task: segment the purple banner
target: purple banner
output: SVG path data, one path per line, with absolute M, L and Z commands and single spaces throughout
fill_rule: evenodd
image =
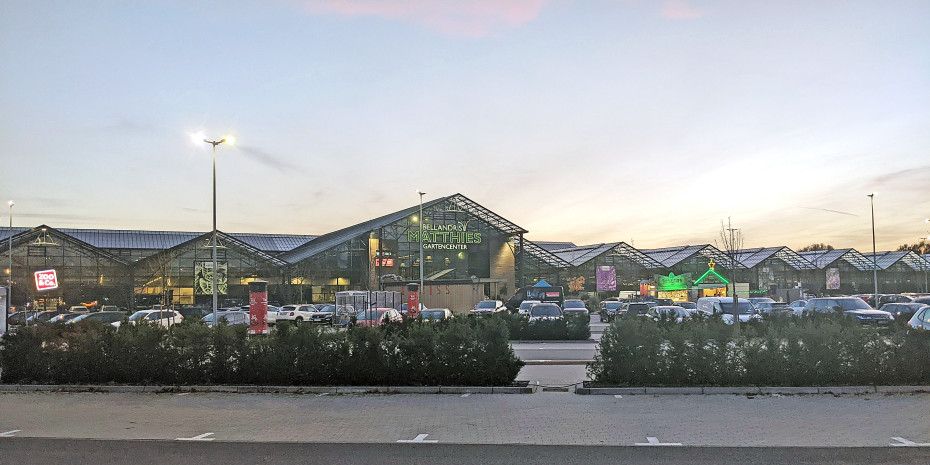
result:
M 596 287 L 597 291 L 616 291 L 617 287 L 616 280 L 616 272 L 614 266 L 598 266 L 596 269 Z

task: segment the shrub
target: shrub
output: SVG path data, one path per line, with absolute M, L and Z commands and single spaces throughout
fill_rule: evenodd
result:
M 672 386 L 729 386 L 740 385 L 765 386 L 930 384 L 930 367 L 921 362 L 930 348 L 930 340 L 923 335 L 909 335 L 899 328 L 862 327 L 856 322 L 838 315 L 817 315 L 811 318 L 786 318 L 755 324 L 741 324 L 739 330 L 716 319 L 698 319 L 684 324 L 640 318 L 618 318 L 606 330 L 594 361 L 588 365 L 588 373 L 595 384 L 629 386 L 661 385 Z
M 116 383 L 149 384 L 398 385 L 504 385 L 512 383 L 523 365 L 510 348 L 508 326 L 499 320 L 481 321 L 455 319 L 437 324 L 413 320 L 380 328 L 355 327 L 343 332 L 312 325 L 282 326 L 263 336 L 247 336 L 245 326 L 220 326 L 212 330 L 198 323 L 176 325 L 169 330 L 153 325 L 125 325 L 118 329 L 98 324 L 40 325 L 4 335 L 0 349 L 0 373 L 4 383 Z
M 513 314 L 506 312 L 500 312 L 489 317 L 488 319 L 504 322 L 509 331 L 510 339 L 515 340 L 586 340 L 590 338 L 590 316 L 568 316 L 564 320 L 538 321 L 530 323 L 526 315 Z

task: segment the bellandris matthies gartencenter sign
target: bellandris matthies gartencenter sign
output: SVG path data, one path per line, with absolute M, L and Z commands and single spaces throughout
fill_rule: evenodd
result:
M 34 277 L 37 291 L 47 291 L 59 288 L 56 271 L 53 269 L 49 270 L 37 271 L 34 273 Z

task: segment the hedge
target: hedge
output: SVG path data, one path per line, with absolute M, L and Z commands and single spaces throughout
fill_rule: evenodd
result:
M 560 320 L 543 320 L 530 323 L 527 316 L 518 314 L 512 314 L 508 312 L 500 312 L 486 318 L 501 321 L 507 325 L 511 340 L 590 340 L 590 315 L 576 316 L 572 315 Z
M 150 325 L 124 325 L 118 329 L 94 323 L 70 325 L 37 325 L 4 335 L 0 349 L 0 383 L 72 384 L 95 383 L 185 385 L 227 384 L 282 385 L 385 385 L 389 386 L 444 385 L 512 385 L 523 364 L 509 346 L 508 330 L 504 322 L 455 319 L 436 324 L 413 321 L 388 325 L 382 328 L 356 327 L 342 332 L 307 324 L 296 327 L 282 325 L 265 336 L 247 336 L 245 327 L 220 325 L 215 331 L 198 322 L 186 322 L 167 329 Z
M 909 334 L 898 325 L 888 328 L 865 327 L 850 319 L 834 315 L 817 315 L 809 318 L 776 318 L 762 322 L 740 325 L 739 331 L 717 319 L 702 319 L 682 324 L 639 317 L 617 319 L 606 330 L 600 342 L 599 351 L 587 368 L 594 385 L 611 386 L 827 386 L 850 385 L 930 385 L 930 364 L 925 363 L 930 350 L 930 338 L 920 334 Z

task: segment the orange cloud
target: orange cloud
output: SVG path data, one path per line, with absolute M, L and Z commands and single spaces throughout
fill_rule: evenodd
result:
M 698 18 L 704 15 L 703 12 L 693 9 L 686 0 L 665 0 L 662 13 L 662 16 L 671 19 L 693 19 Z
M 309 13 L 316 14 L 334 13 L 349 16 L 374 16 L 407 21 L 434 29 L 446 34 L 479 37 L 488 35 L 500 30 L 519 26 L 535 19 L 549 0 L 360 0 L 301 0 L 301 4 Z

